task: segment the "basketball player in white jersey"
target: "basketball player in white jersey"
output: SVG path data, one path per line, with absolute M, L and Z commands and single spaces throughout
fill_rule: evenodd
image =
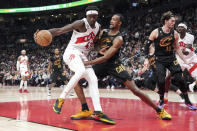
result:
M 22 93 L 23 91 L 23 83 L 24 85 L 24 93 L 29 93 L 29 91 L 27 89 L 27 80 L 30 74 L 29 71 L 29 66 L 28 57 L 26 56 L 26 52 L 27 51 L 23 50 L 22 49 L 21 54 L 18 58 L 17 63 L 17 72 L 21 74 L 21 79 L 19 92 Z
M 177 31 L 178 29 L 179 35 L 179 40 L 178 42 L 181 49 L 183 53 L 185 58 L 190 64 L 190 65 L 183 64 L 185 63 L 180 59 L 178 55 L 176 55 L 177 59 L 181 66 L 182 70 L 187 69 L 191 75 L 196 81 L 189 85 L 189 90 L 193 92 L 193 89 L 194 87 L 197 83 L 197 57 L 195 53 L 193 48 L 194 36 L 186 32 L 187 31 L 187 27 L 186 24 L 182 23 L 181 22 L 178 26 Z
M 89 92 L 93 102 L 94 110 L 95 110 L 93 114 L 98 116 L 100 121 L 110 124 L 115 124 L 115 122 L 109 118 L 102 111 L 101 105 L 100 104 L 100 100 L 98 86 L 98 81 L 96 76 L 91 66 L 87 67 L 84 66 L 83 61 L 88 61 L 87 56 L 89 52 L 94 46 L 94 42 L 95 38 L 99 33 L 100 29 L 100 25 L 96 22 L 98 15 L 98 8 L 95 6 L 90 6 L 86 8 L 86 18 L 82 19 L 83 20 L 78 20 L 61 28 L 54 28 L 49 30 L 54 38 L 54 36 L 56 36 L 72 31 L 73 31 L 73 33 L 70 41 L 64 53 L 63 57 L 64 61 L 73 72 L 75 72 L 75 73 L 71 78 L 67 85 L 64 89 L 60 96 L 56 101 L 53 107 L 53 109 L 56 113 L 60 114 L 61 113 L 61 109 L 64 102 L 64 100 L 69 93 L 77 84 L 80 79 L 84 78 L 88 81 L 89 87 Z M 83 105 L 84 109 L 88 105 Z M 89 110 L 87 110 L 87 112 L 92 112 Z M 91 114 L 93 113 L 88 113 Z

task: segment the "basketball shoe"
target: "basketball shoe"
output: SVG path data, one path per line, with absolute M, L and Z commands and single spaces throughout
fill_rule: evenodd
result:
M 19 89 L 19 93 L 22 93 L 22 89 Z
M 185 101 L 185 105 L 191 110 L 197 110 L 197 108 L 194 106 L 193 105 L 190 101 Z
M 71 117 L 71 119 L 79 120 L 80 119 L 92 119 L 91 116 L 93 112 L 91 110 L 87 111 L 89 110 L 85 110 L 78 113 L 79 114 L 73 115 Z
M 30 92 L 26 89 L 25 88 L 24 93 L 28 93 Z
M 162 110 L 159 112 L 157 112 L 157 113 L 160 119 L 161 118 L 163 120 L 171 120 L 172 119 L 171 115 L 167 113 L 164 109 L 160 109 Z
M 109 118 L 108 117 L 107 115 L 100 111 L 98 112 L 99 111 L 95 111 L 92 115 L 91 117 L 96 121 L 98 121 L 108 124 L 115 124 L 115 121 L 114 121 Z
M 62 113 L 61 112 L 61 109 L 64 102 L 64 99 L 60 98 L 58 98 L 54 104 L 53 107 L 53 111 L 57 113 L 58 114 Z

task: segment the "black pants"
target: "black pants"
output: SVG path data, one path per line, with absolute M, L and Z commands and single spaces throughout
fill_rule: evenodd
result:
M 166 70 L 167 68 L 170 72 L 172 77 L 173 82 L 174 80 L 173 84 L 180 88 L 180 90 L 184 93 L 188 92 L 187 91 L 187 87 L 186 82 L 184 78 L 183 73 L 180 66 L 177 61 L 176 58 L 174 61 L 170 62 L 166 62 L 156 61 L 156 73 L 158 81 L 157 81 L 159 89 L 159 92 L 160 96 L 164 96 L 165 90 L 165 84 Z

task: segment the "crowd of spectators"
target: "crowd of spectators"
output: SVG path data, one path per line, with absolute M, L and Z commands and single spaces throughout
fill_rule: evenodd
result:
M 65 15 L 61 15 L 48 19 L 44 19 L 36 17 L 30 21 L 26 19 L 17 19 L 6 22 L 0 22 L 0 45 L 0 68 L 1 74 L 4 74 L 4 78 L 3 78 L 5 85 L 18 85 L 20 78 L 16 73 L 16 62 L 21 50 L 26 49 L 30 64 L 31 73 L 31 77 L 29 80 L 29 84 L 33 86 L 44 86 L 48 84 L 48 76 L 46 75 L 49 57 L 53 54 L 53 48 L 59 48 L 63 54 L 63 52 L 67 45 L 70 39 L 71 33 L 59 36 L 54 38 L 53 43 L 48 47 L 41 47 L 35 44 L 33 37 L 33 33 L 38 29 L 48 29 L 54 27 L 60 27 L 71 22 L 78 18 L 76 17 L 78 16 L 68 17 Z M 148 12 L 142 13 L 138 15 L 130 15 L 129 9 L 123 14 L 126 16 L 127 24 L 122 30 L 125 42 L 121 49 L 120 58 L 128 71 L 133 77 L 136 81 L 139 86 L 142 87 L 144 82 L 147 77 L 151 76 L 151 72 L 143 76 L 138 76 L 138 71 L 143 67 L 144 53 L 144 42 L 147 38 L 152 30 L 160 26 L 160 17 L 163 11 L 153 12 L 151 10 Z M 197 38 L 197 16 L 195 15 L 197 12 L 197 8 L 192 7 L 184 9 L 178 8 L 172 10 L 176 15 L 177 23 L 181 22 L 185 22 L 187 24 L 189 32 L 194 35 L 195 39 L 194 44 L 194 48 L 196 48 Z M 101 87 L 117 87 L 124 88 L 117 79 L 110 76 L 107 77 L 99 81 Z M 24 43 L 19 40 L 21 39 L 25 39 Z M 67 72 L 69 76 L 71 73 L 68 69 Z M 101 24 L 102 26 L 102 18 L 99 18 Z

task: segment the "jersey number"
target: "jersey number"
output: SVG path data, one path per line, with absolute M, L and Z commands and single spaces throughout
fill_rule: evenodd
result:
M 171 46 L 167 46 L 166 49 L 167 52 L 170 52 L 171 50 Z

